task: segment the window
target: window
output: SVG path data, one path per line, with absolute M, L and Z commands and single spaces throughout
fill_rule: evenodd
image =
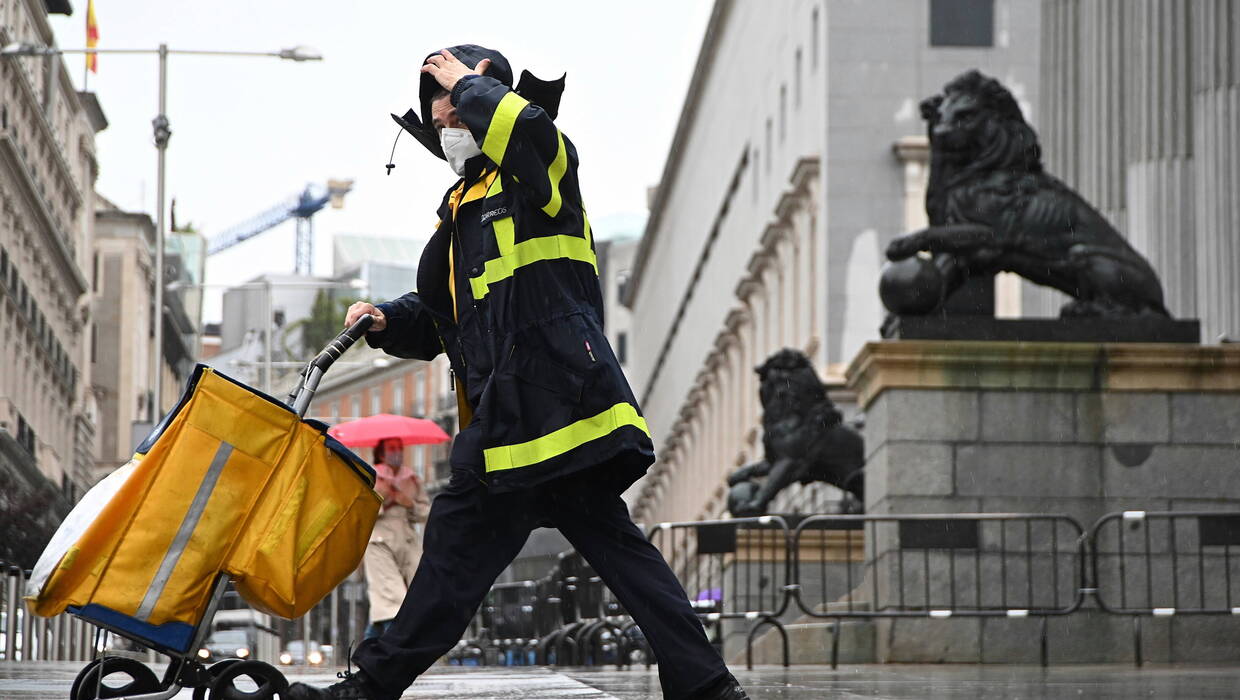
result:
M 819 61 L 819 38 L 820 34 L 819 19 L 819 10 L 816 6 L 812 11 L 811 26 L 811 71 L 816 72 Z
M 392 412 L 398 415 L 405 415 L 404 396 L 404 379 L 400 377 L 394 384 L 393 389 Z
M 360 396 L 354 396 L 351 401 L 352 415 L 349 419 L 356 419 L 362 417 L 361 410 L 361 400 Z
M 779 95 L 779 140 L 781 145 L 785 142 L 786 138 L 787 90 L 786 84 L 781 84 Z
M 331 407 L 330 415 L 331 421 L 330 421 L 333 425 L 340 422 L 340 402 L 332 402 Z
M 416 475 L 420 478 L 425 479 L 425 456 L 426 448 L 421 446 L 415 446 L 412 451 L 413 453 L 413 469 Z
M 993 0 L 930 0 L 930 47 L 993 47 L 994 8 Z
M 754 149 L 753 154 L 753 159 L 754 167 L 752 171 L 752 183 L 753 181 L 752 196 L 753 200 L 756 204 L 758 198 L 759 190 L 759 168 L 757 167 L 760 161 L 760 152 Z
M 370 391 L 370 415 L 375 415 L 381 413 L 381 402 L 382 386 L 375 386 Z
M 795 53 L 794 91 L 793 101 L 794 109 L 799 109 L 802 101 L 802 69 L 803 65 L 802 50 L 799 46 Z
M 771 154 L 773 145 L 772 138 L 773 127 L 772 120 L 768 118 L 765 124 L 765 144 L 766 152 L 765 169 L 768 174 L 770 173 L 771 163 Z
M 617 358 L 621 365 L 624 365 L 627 361 L 627 332 L 622 331 L 618 334 L 617 341 Z
M 413 406 L 413 412 L 415 416 L 422 416 L 426 414 L 425 399 L 425 392 L 426 370 L 422 370 L 416 375 L 415 390 L 412 404 Z

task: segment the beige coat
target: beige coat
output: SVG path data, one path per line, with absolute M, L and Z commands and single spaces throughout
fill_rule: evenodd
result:
M 374 622 L 389 620 L 395 617 L 419 563 L 422 551 L 420 531 L 414 525 L 425 522 L 431 504 L 419 479 L 397 479 L 394 484 L 401 492 L 398 497 L 387 499 L 370 537 L 363 561 L 369 600 L 369 621 Z M 386 478 L 392 484 L 392 469 L 386 465 L 375 464 L 381 482 Z M 398 504 L 397 500 L 412 503 L 409 507 Z M 377 483 L 381 494 L 384 489 Z

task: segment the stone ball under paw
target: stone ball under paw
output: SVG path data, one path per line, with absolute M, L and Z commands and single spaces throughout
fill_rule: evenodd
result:
M 747 506 L 757 494 L 760 485 L 754 481 L 743 481 L 733 486 L 729 491 L 727 501 L 728 511 L 735 517 L 746 517 L 754 514 L 747 510 Z
M 939 306 L 943 298 L 945 281 L 941 272 L 931 259 L 915 256 L 903 260 L 885 264 L 880 275 L 879 290 L 880 297 L 886 309 L 896 314 L 919 315 L 929 313 Z

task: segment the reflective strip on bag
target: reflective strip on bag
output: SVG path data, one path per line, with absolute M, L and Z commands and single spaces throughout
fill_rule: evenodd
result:
M 650 436 L 646 421 L 632 404 L 620 402 L 594 416 L 577 421 L 546 435 L 522 443 L 484 449 L 486 472 L 492 472 L 534 465 L 565 453 L 588 442 L 604 437 L 623 427 L 634 426 Z
M 157 572 L 150 583 L 134 617 L 144 621 L 149 620 L 153 611 L 203 514 L 216 484 L 233 450 L 233 446 L 227 442 L 221 441 L 170 546 L 166 551 Z

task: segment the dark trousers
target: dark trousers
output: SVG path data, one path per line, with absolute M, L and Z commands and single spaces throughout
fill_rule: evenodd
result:
M 687 698 L 719 681 L 728 670 L 708 641 L 684 591 L 663 558 L 635 526 L 622 499 L 612 489 L 602 489 L 589 475 L 605 473 L 607 464 L 524 491 L 494 495 L 469 470 L 454 470 L 449 486 L 434 499 L 426 526 L 422 559 L 398 614 L 380 637 L 363 641 L 352 657 L 384 698 L 395 698 L 458 641 L 498 575 L 520 551 L 531 530 L 546 522 L 556 527 L 586 559 L 641 628 L 658 661 L 663 695 L 669 700 Z

